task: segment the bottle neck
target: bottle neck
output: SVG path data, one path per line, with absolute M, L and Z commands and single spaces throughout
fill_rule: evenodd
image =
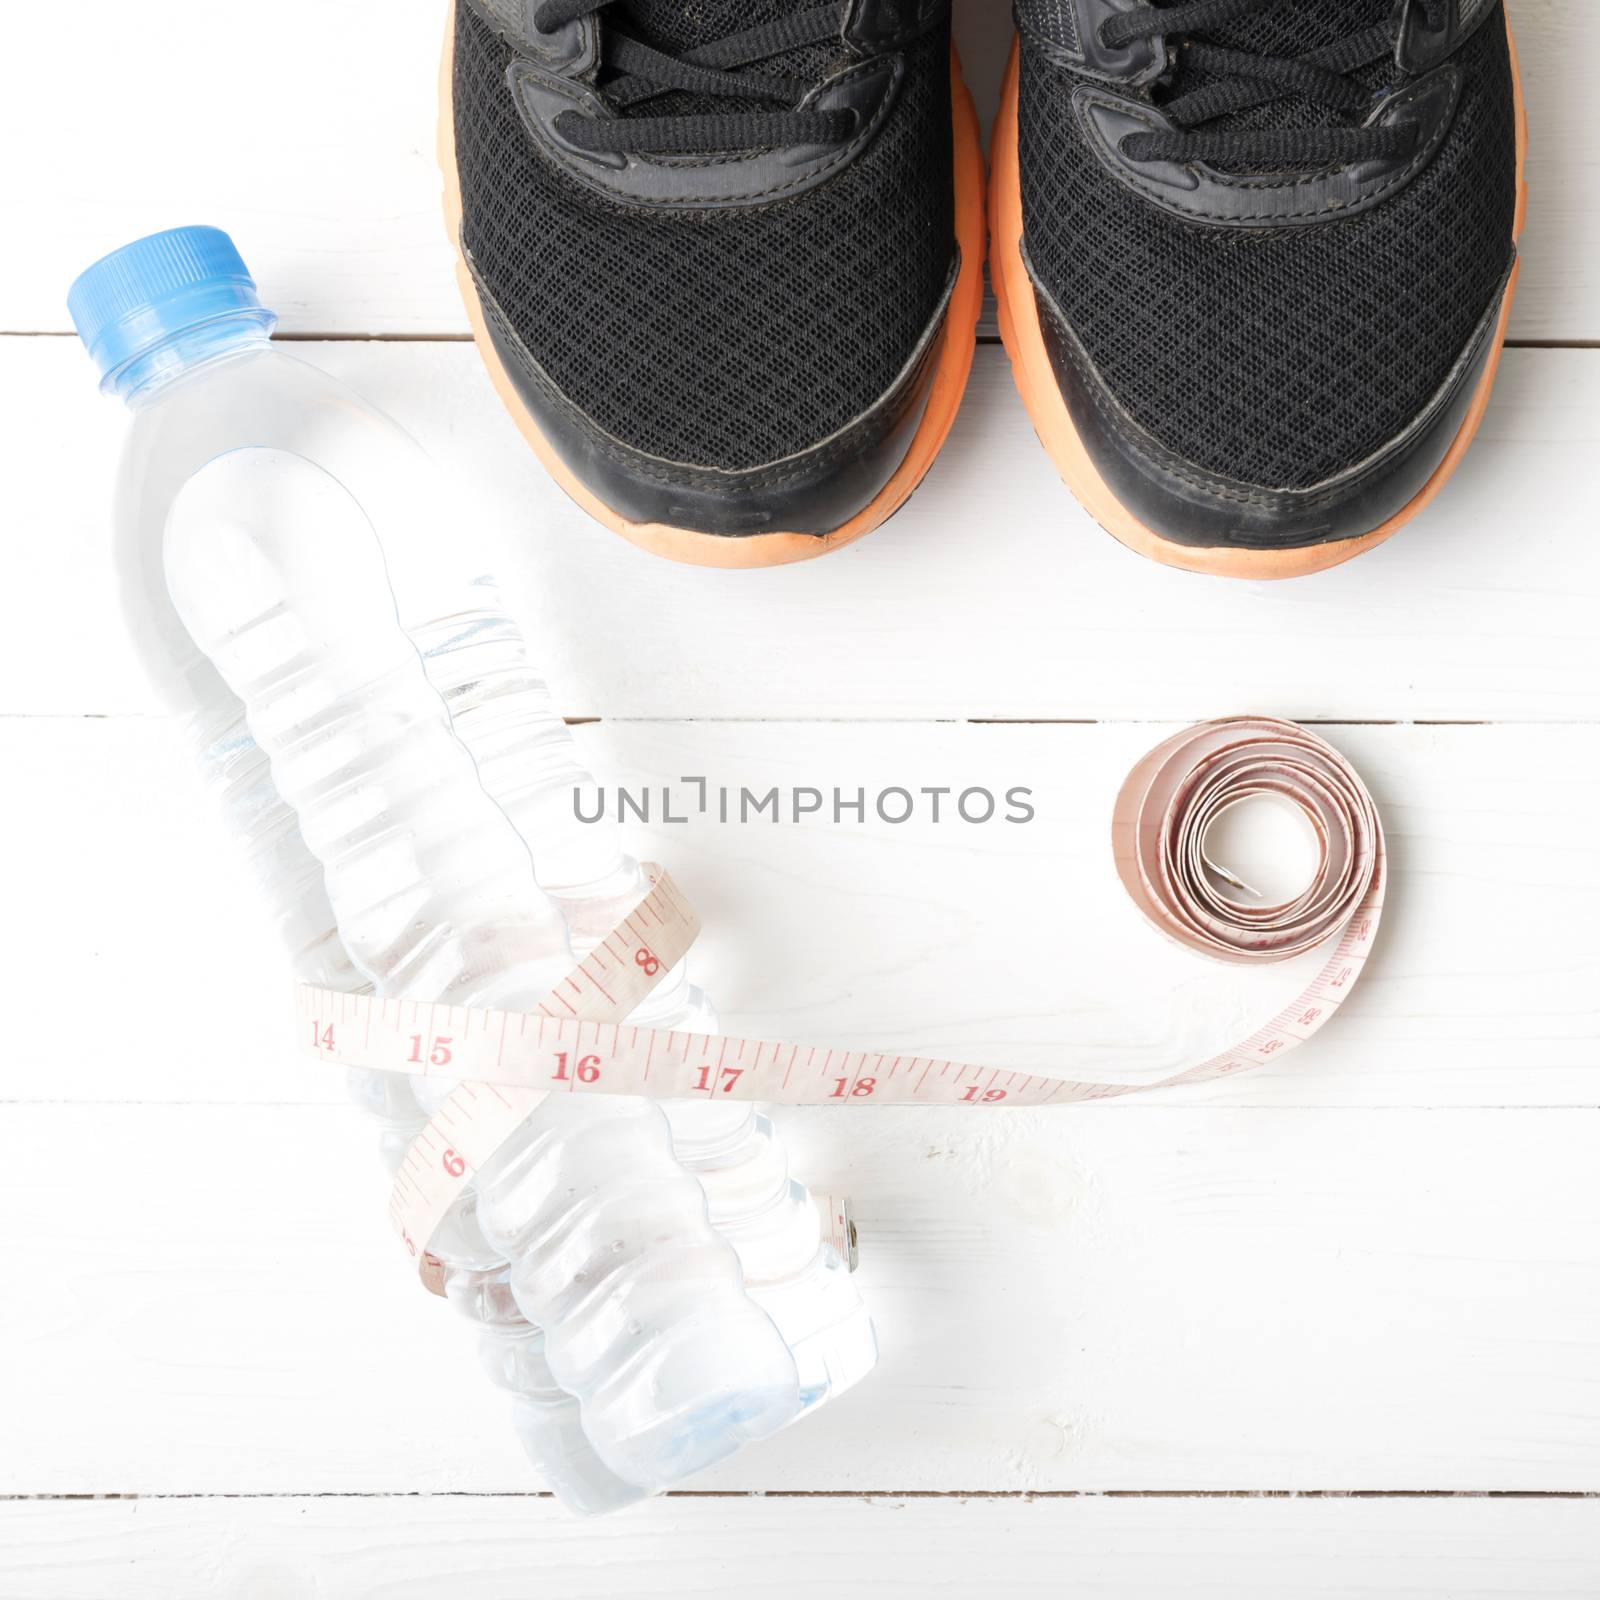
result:
M 257 310 L 241 310 L 174 332 L 170 337 L 145 350 L 105 377 L 102 389 L 121 398 L 133 409 L 140 409 L 167 392 L 173 384 L 202 369 L 229 358 L 270 348 L 271 315 Z

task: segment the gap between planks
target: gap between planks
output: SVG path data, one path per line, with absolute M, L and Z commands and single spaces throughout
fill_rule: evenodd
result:
M 1377 1489 L 1313 1490 L 1263 1489 L 1167 1490 L 786 1490 L 675 1490 L 653 1497 L 658 1500 L 809 1500 L 854 1501 L 900 1500 L 1071 1501 L 1076 1500 L 1247 1501 L 1586 1501 L 1600 1499 L 1600 1491 L 1566 1490 L 1398 1490 Z M 512 1491 L 369 1491 L 329 1490 L 253 1492 L 90 1492 L 0 1493 L 0 1504 L 168 1501 L 408 1500 L 555 1501 L 552 1493 Z
M 561 719 L 567 727 L 612 727 L 667 728 L 706 726 L 969 727 L 1051 727 L 1102 728 L 1168 727 L 1186 725 L 1191 719 L 1182 715 L 1136 716 L 1108 718 L 996 717 L 946 716 L 922 714 L 896 718 L 882 715 L 857 717 L 795 715 L 665 716 L 571 716 Z M 1527 728 L 1590 728 L 1600 724 L 1600 717 L 1516 720 L 1507 718 L 1385 718 L 1342 716 L 1291 718 L 1298 726 L 1330 728 L 1475 728 L 1516 730 Z M 179 718 L 162 712 L 37 712 L 0 710 L 0 724 L 31 722 L 109 722 L 162 724 Z
M 274 342 L 292 343 L 363 344 L 471 344 L 474 336 L 465 332 L 382 332 L 296 331 L 274 334 Z M 1506 350 L 1561 351 L 1566 350 L 1589 351 L 1600 350 L 1600 340 L 1537 340 L 1507 339 L 1501 347 Z M 72 330 L 0 330 L 0 339 L 75 339 L 79 336 Z M 975 342 L 979 346 L 999 347 L 1003 342 L 998 334 L 985 332 L 978 335 Z

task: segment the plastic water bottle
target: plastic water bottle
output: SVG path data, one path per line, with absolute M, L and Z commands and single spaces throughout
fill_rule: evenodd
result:
M 478 740 L 464 741 L 428 687 L 396 622 L 373 529 L 416 552 L 441 543 L 409 441 L 347 391 L 270 347 L 270 321 L 231 245 L 211 230 L 188 230 L 133 246 L 92 270 L 74 291 L 74 313 L 107 382 L 136 412 L 122 481 L 119 556 L 131 624 L 157 679 L 197 720 L 202 747 L 306 980 L 355 990 L 365 975 L 385 993 L 526 1004 L 569 959 L 557 914 L 529 879 L 526 858 L 461 747 L 494 769 L 493 717 L 477 717 Z M 557 1100 L 541 1106 L 453 1223 L 451 1297 L 479 1318 L 497 1378 L 518 1394 L 519 1428 L 564 1499 L 584 1510 L 606 1510 L 685 1475 L 770 1431 L 871 1365 L 870 1327 L 838 1291 L 809 1293 L 804 1270 L 779 1272 L 778 1294 L 751 1288 L 785 1332 L 782 1341 L 746 1298 L 661 1137 L 659 1113 L 644 1103 Z M 538 1180 L 556 1158 L 580 1149 L 594 1200 L 609 1154 L 626 1148 L 626 1179 L 678 1196 L 671 1250 L 706 1275 L 693 1298 L 700 1355 L 670 1354 L 675 1320 L 656 1285 L 647 1322 L 630 1316 L 622 1345 L 584 1346 L 583 1311 L 540 1262 Z M 484 705 L 484 645 L 528 679 L 521 639 L 496 607 L 477 605 L 436 627 L 430 670 L 443 658 L 462 724 Z M 571 742 L 532 688 L 521 701 L 498 763 L 513 791 L 541 745 Z M 528 832 L 550 838 L 551 875 L 601 900 L 634 895 L 638 871 L 617 854 L 601 874 L 573 873 L 555 833 L 528 813 Z M 763 1125 L 749 1120 L 735 1138 L 710 1134 L 712 1109 L 695 1106 L 701 1128 L 679 1142 L 722 1157 L 689 1161 L 703 1175 L 752 1167 L 729 1150 L 777 1149 Z M 426 1113 L 401 1080 L 374 1075 L 366 1091 L 393 1130 L 393 1160 Z M 774 1185 L 745 1189 L 745 1210 L 717 1208 L 749 1269 L 753 1216 L 770 1212 Z M 703 1004 L 681 980 L 659 1005 L 705 1026 Z M 174 612 L 169 578 L 206 650 L 198 649 Z M 643 1386 L 609 1371 L 629 1359 L 652 1374 Z M 271 768 L 240 719 L 242 700 L 273 761 Z
M 124 485 L 123 569 L 146 644 L 161 640 L 162 676 L 199 709 L 237 700 L 322 874 L 345 951 L 381 994 L 485 1004 L 533 1005 L 572 964 L 561 913 L 536 885 L 525 845 L 487 795 L 397 618 L 374 528 L 397 516 L 426 515 L 382 424 L 344 392 L 274 350 L 248 275 L 223 236 L 199 230 L 155 238 L 109 259 L 76 286 L 73 311 L 107 381 L 135 410 Z M 796 1366 L 770 1319 L 745 1296 L 736 1256 L 709 1226 L 702 1189 L 674 1158 L 666 1119 L 648 1101 L 578 1101 L 556 1095 L 538 1104 L 518 1144 L 522 1237 L 511 1257 L 518 1308 L 544 1331 L 544 1359 L 554 1380 L 580 1403 L 583 1434 L 618 1480 L 648 1490 L 663 1487 L 787 1423 L 800 1408 Z
M 574 800 L 595 786 L 528 655 L 523 634 L 501 605 L 492 579 L 475 583 L 467 611 L 412 627 L 430 678 L 450 708 L 455 732 L 476 760 L 481 780 L 531 848 L 541 883 L 565 910 L 579 955 L 585 953 L 646 893 L 640 864 L 623 851 L 619 828 L 609 819 L 580 823 Z M 747 1103 L 666 1102 L 679 1159 L 701 1178 L 713 1222 L 738 1252 L 750 1295 L 773 1318 L 798 1364 L 803 1410 L 842 1392 L 870 1372 L 878 1355 L 872 1325 L 845 1263 L 822 1236 L 819 1211 L 807 1191 L 789 1175 L 786 1155 L 769 1121 Z M 715 1013 L 703 994 L 689 983 L 685 962 L 633 1016 L 641 1024 L 705 1034 L 716 1031 Z M 397 588 L 405 610 L 406 581 L 397 568 Z M 585 803 L 585 816 L 602 809 Z

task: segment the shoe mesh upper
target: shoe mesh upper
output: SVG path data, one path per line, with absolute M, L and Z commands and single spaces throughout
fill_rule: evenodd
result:
M 938 309 L 954 257 L 948 32 L 938 29 L 909 49 L 902 95 L 887 126 L 863 155 L 815 190 L 764 208 L 666 212 L 611 203 L 565 176 L 535 151 L 506 86 L 512 50 L 465 5 L 457 6 L 455 130 L 464 209 L 464 245 L 502 313 L 565 396 L 607 432 L 652 455 L 692 465 L 739 469 L 778 461 L 828 438 L 878 401 L 893 385 Z M 662 18 L 705 10 L 651 0 L 656 42 L 681 45 L 734 30 L 699 18 L 693 36 L 661 33 Z M 742 26 L 795 7 L 796 0 L 759 0 L 732 8 Z
M 1457 57 L 1467 79 L 1455 124 L 1442 151 L 1399 195 L 1349 220 L 1266 232 L 1186 222 L 1136 197 L 1107 173 L 1081 139 L 1069 98 L 1074 80 L 1031 47 L 1023 50 L 1020 151 L 1026 243 L 1035 270 L 1121 404 L 1167 448 L 1208 471 L 1263 487 L 1309 488 L 1368 456 L 1401 432 L 1436 393 L 1489 307 L 1511 260 L 1515 186 L 1514 102 L 1503 19 L 1497 10 Z M 1239 42 L 1292 54 L 1299 12 L 1360 23 L 1343 0 L 1289 0 L 1259 15 L 1263 30 Z

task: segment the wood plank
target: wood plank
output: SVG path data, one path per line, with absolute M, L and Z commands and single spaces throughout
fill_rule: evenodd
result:
M 1142 726 L 611 724 L 577 730 L 603 780 L 653 794 L 654 826 L 632 829 L 639 854 L 669 863 L 707 919 L 696 967 L 732 1030 L 749 1036 L 931 1054 L 1063 1074 L 1147 1081 L 1235 1042 L 1297 994 L 1321 957 L 1261 971 L 1212 964 L 1153 935 L 1130 907 L 1110 863 L 1106 820 L 1125 772 L 1167 730 Z M 1600 952 L 1589 911 L 1600 892 L 1600 849 L 1589 821 L 1600 776 L 1600 729 L 1489 727 L 1326 729 L 1365 774 L 1386 817 L 1395 872 L 1388 919 L 1374 963 L 1341 1016 L 1314 1044 L 1267 1071 L 1181 1092 L 1185 1103 L 1240 1105 L 1595 1105 L 1600 1051 Z M 28 1001 L 12 1019 L 6 1100 L 337 1103 L 342 1087 L 288 1050 L 285 974 L 253 892 L 190 779 L 185 755 L 159 722 L 22 719 L 0 723 L 0 768 L 51 777 L 14 786 L 3 803 L 8 833 L 37 843 L 14 857 L 6 886 L 16 949 L 7 966 Z M 947 798 L 936 825 L 926 796 L 909 824 L 831 818 L 721 825 L 715 792 L 776 788 L 875 796 L 888 789 L 1032 789 L 1033 823 L 966 825 Z M 1004 994 L 990 987 L 1001 955 L 1026 939 L 1050 948 L 1056 961 Z M 239 1055 L 221 1062 L 200 1042 L 235 1030 Z M 675 785 L 681 826 L 661 822 L 661 785 Z M 713 813 L 699 816 L 687 775 L 706 778 Z M 79 1030 L 69 1043 L 49 1030 L 52 1014 L 72 1016 Z
M 855 1199 L 864 1248 L 860 1283 L 877 1322 L 883 1357 L 871 1379 L 807 1422 L 696 1481 L 694 1488 L 734 1490 L 1591 1490 L 1600 1478 L 1600 1193 L 1595 1184 L 1592 1110 L 1293 1110 L 1102 1106 L 1059 1112 L 794 1113 L 782 1118 L 798 1170 Z M 6 1360 L 0 1368 L 0 1494 L 132 1493 L 523 1492 L 536 1488 L 512 1438 L 501 1399 L 477 1373 L 469 1326 L 420 1291 L 382 1217 L 384 1185 L 357 1114 L 329 1107 L 0 1106 L 0 1213 L 8 1218 Z
M 1513 351 L 1482 437 L 1446 496 L 1399 539 L 1335 572 L 1285 585 L 1238 584 L 1175 573 L 1134 557 L 1092 525 L 1060 483 L 1029 428 L 999 350 L 982 350 L 970 398 L 950 445 L 912 506 L 868 540 L 823 561 L 753 575 L 677 567 L 641 554 L 591 523 L 552 486 L 503 413 L 469 346 L 361 343 L 304 346 L 303 353 L 355 384 L 422 437 L 480 509 L 463 505 L 463 525 L 478 524 L 539 640 L 563 712 L 576 717 L 1191 718 L 1269 702 L 1302 718 L 1575 720 L 1600 716 L 1600 541 L 1593 538 L 1600 487 L 1600 351 Z M 29 532 L 10 541 L 11 579 L 0 593 L 0 714 L 149 712 L 155 707 L 126 646 L 106 551 L 120 408 L 96 396 L 86 359 L 65 340 L 0 340 L 0 430 L 22 442 L 0 496 L 0 524 Z
M 599 1525 L 571 1521 L 546 1501 L 409 1498 L 16 1503 L 0 1505 L 0 1587 L 29 1600 L 101 1600 L 113 1580 L 120 1600 L 367 1600 L 380 1593 L 388 1600 L 518 1600 L 533 1593 L 568 1600 L 649 1600 L 692 1594 L 711 1600 L 810 1600 L 814 1595 L 1005 1600 L 1070 1593 L 1077 1600 L 1186 1600 L 1211 1591 L 1238 1600 L 1557 1600 L 1589 1600 L 1600 1587 L 1600 1534 L 1595 1501 L 1345 1500 L 681 1499 L 657 1503 Z
M 437 58 L 444 7 L 436 4 L 399 7 L 378 22 L 360 0 L 279 0 L 266 41 L 255 12 L 192 0 L 165 0 L 159 29 L 140 11 L 97 0 L 69 15 L 49 6 L 19 9 L 0 70 L 0 137 L 13 151 L 40 150 L 39 158 L 13 163 L 11 212 L 32 219 L 28 250 L 11 261 L 0 294 L 0 331 L 64 331 L 64 297 L 72 276 L 104 252 L 154 228 L 209 220 L 232 229 L 291 332 L 415 335 L 465 331 L 440 217 L 434 155 Z M 1600 52 L 1600 13 L 1589 0 L 1512 0 L 1534 125 L 1530 173 L 1536 196 L 1526 243 L 1527 267 L 1512 336 L 1521 340 L 1600 339 L 1600 224 L 1590 203 L 1600 172 L 1583 64 Z M 985 127 L 991 121 L 1011 27 L 999 0 L 957 0 L 960 43 Z M 74 62 L 73 114 L 63 113 L 58 78 L 39 67 L 67 52 Z M 139 94 L 129 117 L 100 109 L 128 104 L 129 84 L 179 81 L 182 93 Z

